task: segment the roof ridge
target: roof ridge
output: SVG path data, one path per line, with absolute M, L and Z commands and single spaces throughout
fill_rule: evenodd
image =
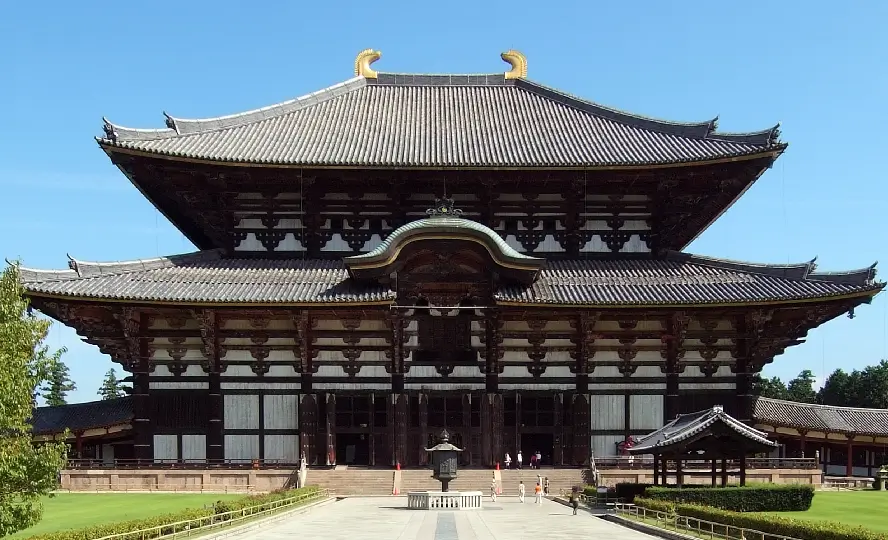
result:
M 696 264 L 717 268 L 736 271 L 803 281 L 807 279 L 816 266 L 816 257 L 806 262 L 792 263 L 759 263 L 700 255 L 677 251 L 667 251 L 666 260 Z
M 122 274 L 168 267 L 183 263 L 191 263 L 222 259 L 222 249 L 214 249 L 159 257 L 148 259 L 140 259 L 125 261 L 97 262 L 91 261 L 81 261 L 67 254 L 69 270 L 54 269 L 50 270 L 20 267 L 19 271 L 21 276 L 28 274 L 58 274 L 58 281 L 78 278 L 87 279 L 96 277 Z M 32 281 L 24 277 L 22 281 Z
M 163 138 L 184 136 L 223 130 L 281 116 L 309 106 L 321 103 L 366 86 L 367 79 L 360 75 L 352 78 L 297 97 L 270 105 L 237 113 L 199 119 L 179 118 L 163 112 L 167 129 L 140 129 L 123 127 L 112 123 L 103 117 L 105 136 L 103 140 L 114 142 L 132 140 L 153 140 Z

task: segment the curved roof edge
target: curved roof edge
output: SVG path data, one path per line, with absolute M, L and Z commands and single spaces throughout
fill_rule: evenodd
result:
M 79 260 L 67 255 L 69 270 L 54 269 L 46 270 L 20 266 L 19 270 L 20 278 L 24 282 L 38 280 L 59 280 L 83 278 L 102 275 L 107 275 L 172 267 L 219 260 L 223 257 L 224 251 L 222 248 L 147 259 L 141 259 L 126 261 L 96 262 Z
M 35 435 L 58 433 L 68 430 L 75 431 L 85 431 L 91 429 L 100 429 L 130 423 L 133 417 L 133 396 L 126 396 L 113 399 L 54 406 L 37 407 L 33 410 L 31 419 L 32 431 Z
M 768 439 L 766 433 L 749 426 L 727 414 L 719 404 L 714 407 L 693 413 L 677 415 L 674 419 L 662 427 L 638 439 L 637 444 L 628 450 L 631 454 L 654 453 L 650 451 L 665 448 L 684 441 L 707 429 L 719 421 L 740 435 L 764 446 L 777 447 L 777 443 Z
M 477 241 L 483 245 L 497 264 L 519 270 L 524 270 L 536 273 L 546 265 L 546 259 L 524 255 L 513 248 L 497 233 L 488 227 L 476 221 L 459 217 L 451 217 L 454 212 L 451 201 L 448 211 L 451 215 L 435 215 L 431 217 L 410 222 L 393 231 L 379 246 L 367 253 L 343 258 L 343 261 L 350 271 L 385 267 L 394 261 L 404 246 L 415 241 L 438 239 L 468 240 Z
M 756 263 L 691 254 L 675 251 L 669 251 L 666 256 L 667 260 L 711 266 L 719 268 L 797 280 L 813 280 L 852 285 L 865 286 L 878 285 L 875 280 L 877 262 L 865 268 L 847 271 L 827 272 L 816 272 L 816 257 L 808 262 L 781 264 L 770 264 Z
M 741 133 L 717 132 L 718 117 L 698 122 L 683 122 L 664 120 L 628 112 L 596 103 L 527 79 L 506 79 L 503 73 L 489 74 L 449 74 L 445 75 L 389 73 L 379 72 L 377 80 L 359 76 L 286 101 L 238 113 L 200 119 L 178 118 L 163 112 L 166 128 L 154 129 L 129 128 L 113 123 L 103 117 L 104 136 L 98 141 L 114 145 L 118 142 L 157 140 L 213 131 L 240 126 L 279 116 L 321 103 L 366 86 L 513 86 L 592 115 L 625 125 L 669 135 L 695 139 L 749 144 L 767 149 L 783 149 L 787 144 L 779 142 L 779 125 L 759 131 Z
M 868 435 L 873 436 L 888 436 L 888 409 L 880 409 L 849 407 L 797 402 L 757 396 L 753 406 L 753 420 L 760 424 L 804 429 L 810 431 Z

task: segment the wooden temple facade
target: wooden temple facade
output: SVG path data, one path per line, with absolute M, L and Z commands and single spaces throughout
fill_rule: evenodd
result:
M 130 262 L 94 263 L 71 259 L 67 271 L 20 269 L 24 285 L 35 308 L 73 328 L 133 374 L 133 457 L 143 460 L 293 463 L 303 456 L 312 464 L 423 465 L 430 437 L 447 427 L 466 465 L 491 466 L 506 454 L 541 452 L 544 464 L 583 465 L 590 456 L 615 455 L 619 441 L 657 429 L 674 416 L 720 405 L 746 423 L 752 418 L 751 376 L 810 330 L 867 302 L 882 289 L 872 268 L 840 273 L 819 273 L 813 264 L 763 265 L 708 258 L 681 251 L 764 173 L 785 149 L 776 128 L 745 134 L 719 133 L 715 121 L 683 124 L 650 119 L 600 106 L 526 79 L 526 59 L 514 50 L 502 55 L 512 69 L 492 75 L 425 75 L 377 73 L 369 66 L 380 54 L 367 50 L 357 57 L 355 78 L 304 97 L 246 113 L 201 120 L 166 117 L 166 129 L 136 130 L 106 122 L 99 146 L 132 183 L 198 248 L 195 253 Z

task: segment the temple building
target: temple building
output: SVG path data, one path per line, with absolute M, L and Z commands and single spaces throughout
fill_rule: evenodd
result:
M 135 391 L 121 414 L 131 414 L 130 446 L 106 444 L 145 464 L 157 461 L 294 463 L 303 455 L 310 465 L 420 466 L 440 429 L 449 429 L 464 466 L 491 466 L 506 454 L 541 452 L 544 464 L 583 466 L 594 456 L 614 456 L 620 441 L 658 429 L 678 415 L 716 407 L 745 423 L 753 422 L 752 376 L 812 329 L 869 301 L 884 287 L 871 267 L 849 272 L 820 272 L 812 262 L 772 265 L 722 260 L 682 251 L 764 174 L 786 148 L 776 127 L 753 133 L 720 133 L 715 120 L 693 123 L 661 121 L 605 107 L 527 79 L 527 60 L 515 50 L 502 54 L 509 71 L 483 75 L 386 74 L 372 69 L 381 53 L 370 50 L 358 54 L 354 78 L 299 98 L 240 114 L 194 120 L 166 115 L 166 128 L 134 130 L 106 121 L 98 145 L 134 186 L 196 246 L 197 252 L 145 260 L 103 263 L 69 259 L 68 270 L 20 270 L 33 307 L 69 326 L 130 372 Z

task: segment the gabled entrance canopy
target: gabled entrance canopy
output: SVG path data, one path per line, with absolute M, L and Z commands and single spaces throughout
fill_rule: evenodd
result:
M 682 460 L 712 460 L 712 482 L 715 486 L 715 460 L 722 460 L 722 485 L 726 484 L 727 473 L 726 464 L 727 459 L 740 459 L 740 484 L 745 485 L 746 456 L 752 454 L 770 451 L 779 445 L 767 438 L 767 434 L 751 427 L 725 413 L 721 405 L 713 408 L 689 414 L 680 415 L 663 427 L 639 439 L 635 445 L 628 450 L 631 455 L 654 454 L 654 484 L 658 483 L 658 463 L 662 458 L 664 467 L 663 475 L 665 484 L 666 472 L 666 460 L 674 460 L 676 464 L 676 473 L 679 486 L 683 483 L 682 470 Z
M 358 280 L 369 280 L 383 278 L 398 270 L 403 264 L 409 249 L 421 243 L 440 241 L 452 243 L 464 242 L 483 249 L 497 273 L 506 278 L 528 285 L 535 281 L 539 273 L 546 265 L 546 259 L 529 256 L 520 253 L 506 243 L 499 234 L 483 224 L 461 217 L 461 211 L 454 208 L 452 199 L 437 200 L 434 208 L 427 211 L 430 217 L 408 223 L 393 231 L 376 249 L 364 254 L 347 257 L 343 259 L 351 277 Z

